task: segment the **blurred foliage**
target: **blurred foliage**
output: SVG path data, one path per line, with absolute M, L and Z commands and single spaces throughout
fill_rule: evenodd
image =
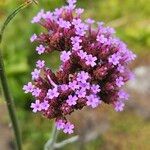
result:
M 35 53 L 35 45 L 30 44 L 29 40 L 30 36 L 34 33 L 39 33 L 44 30 L 37 25 L 32 25 L 30 22 L 33 16 L 42 8 L 46 10 L 52 10 L 55 8 L 60 6 L 65 3 L 65 0 L 40 0 L 39 5 L 29 7 L 16 17 L 14 21 L 10 24 L 5 33 L 2 46 L 4 55 L 7 74 L 9 78 L 9 84 L 17 106 L 19 118 L 21 123 L 25 150 L 35 149 L 41 150 L 44 143 L 48 137 L 51 123 L 47 123 L 48 121 L 42 118 L 36 116 L 29 112 L 29 106 L 32 99 L 29 95 L 25 95 L 22 90 L 22 86 L 31 79 L 30 73 L 35 66 L 35 61 L 40 57 Z M 83 17 L 93 18 L 98 21 L 104 21 L 108 25 L 115 27 L 118 36 L 128 44 L 130 49 L 133 49 L 134 52 L 141 55 L 145 52 L 147 52 L 150 46 L 150 19 L 149 21 L 150 9 L 149 0 L 129 0 L 121 1 L 123 0 L 78 0 L 78 6 L 85 8 L 85 13 Z M 7 15 L 13 11 L 17 6 L 23 2 L 23 0 L 0 0 L 0 25 L 3 23 Z M 57 52 L 47 56 L 41 56 L 40 58 L 43 58 L 47 60 L 47 64 L 53 69 L 56 70 L 59 65 L 59 60 Z M 125 127 L 124 122 L 120 122 L 121 123 L 114 126 L 113 132 L 128 132 L 128 125 Z M 94 150 L 103 144 L 103 139 L 92 142 L 87 145 L 87 150 Z M 133 127 L 134 131 L 134 125 L 130 125 L 129 121 L 129 126 Z M 127 149 L 137 149 L 133 147 Z M 121 131 L 118 131 L 118 127 Z M 67 148 L 71 150 L 71 147 Z M 95 147 L 90 145 L 95 145 Z

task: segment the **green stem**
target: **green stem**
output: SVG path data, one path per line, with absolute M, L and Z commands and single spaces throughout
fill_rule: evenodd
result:
M 22 150 L 22 143 L 20 131 L 17 118 L 16 115 L 16 113 L 13 99 L 10 93 L 8 83 L 6 74 L 4 64 L 2 53 L 0 48 L 0 78 L 1 82 L 4 95 L 6 101 L 9 114 L 11 120 L 14 133 L 16 141 L 16 146 L 18 150 Z M 11 21 L 21 10 L 25 8 L 34 1 L 29 0 L 31 1 L 28 1 L 22 4 L 9 15 L 3 25 L 0 31 L 0 44 L 1 44 L 4 32 L 7 26 Z
M 45 146 L 44 150 L 55 150 L 55 146 L 54 148 L 57 138 L 58 134 L 58 130 L 56 128 L 55 122 L 53 126 L 52 136 L 47 142 L 45 145 Z

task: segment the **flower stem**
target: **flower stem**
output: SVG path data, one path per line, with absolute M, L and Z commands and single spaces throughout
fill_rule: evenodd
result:
M 70 138 L 63 141 L 59 143 L 56 143 L 55 146 L 56 149 L 59 149 L 69 144 L 79 141 L 79 136 L 74 136 Z
M 0 50 L 0 78 L 2 86 L 3 91 L 7 106 L 8 110 L 12 125 L 16 141 L 16 146 L 17 150 L 22 150 L 22 143 L 20 131 L 17 118 L 16 115 L 16 113 L 13 99 L 10 93 L 10 92 L 9 88 L 6 74 L 4 64 L 1 48 Z M 1 44 L 4 32 L 7 26 L 11 21 L 21 10 L 25 8 L 34 1 L 29 0 L 27 1 L 26 2 L 22 4 L 9 15 L 5 21 L 0 31 L 0 44 Z
M 57 138 L 58 134 L 58 131 L 56 127 L 55 122 L 53 126 L 52 136 L 47 142 L 45 145 L 45 146 L 44 150 L 55 150 L 55 146 L 54 148 Z

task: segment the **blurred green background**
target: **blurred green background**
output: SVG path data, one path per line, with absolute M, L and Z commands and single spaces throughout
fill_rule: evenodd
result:
M 34 115 L 29 108 L 30 104 L 33 99 L 29 95 L 25 95 L 22 90 L 23 85 L 29 81 L 31 77 L 30 73 L 35 66 L 35 61 L 39 58 L 43 58 L 47 60 L 47 64 L 53 69 L 57 69 L 59 64 L 58 54 L 54 54 L 47 56 L 38 56 L 35 52 L 35 45 L 30 43 L 29 38 L 34 33 L 40 33 L 42 30 L 41 26 L 30 24 L 32 18 L 40 9 L 51 10 L 65 4 L 64 0 L 40 0 L 39 5 L 30 6 L 20 13 L 8 27 L 5 33 L 2 45 L 3 53 L 5 61 L 5 66 L 9 81 L 9 86 L 13 95 L 17 109 L 17 113 L 21 126 L 24 150 L 42 150 L 44 144 L 50 136 L 52 122 L 38 115 Z M 127 105 L 127 109 L 121 113 L 117 113 L 107 106 L 95 110 L 95 111 L 87 109 L 74 115 L 71 119 L 77 126 L 76 134 L 80 134 L 83 139 L 84 139 L 87 134 L 98 133 L 94 138 L 86 143 L 82 140 L 77 144 L 71 144 L 63 148 L 63 150 L 74 150 L 78 149 L 93 150 L 150 150 L 150 145 L 149 141 L 150 137 L 150 122 L 149 120 L 150 116 L 144 116 L 146 114 L 138 113 L 140 108 L 148 111 L 149 107 L 148 106 L 149 93 L 144 90 L 143 97 L 138 96 L 139 92 L 135 88 L 130 90 L 131 86 L 127 87 L 131 93 L 131 101 Z M 117 36 L 127 43 L 130 49 L 131 49 L 139 56 L 131 67 L 135 70 L 141 67 L 148 68 L 150 65 L 150 16 L 150 1 L 148 0 L 91 0 L 78 0 L 77 6 L 85 8 L 84 18 L 86 17 L 93 18 L 98 21 L 104 21 L 108 25 L 114 27 L 116 30 Z M 8 127 L 9 121 L 1 91 L 0 96 L 0 150 L 9 150 L 11 146 L 12 135 Z M 0 25 L 2 25 L 7 15 L 13 11 L 17 6 L 23 2 L 22 0 L 0 0 Z M 60 132 L 59 141 L 68 137 Z M 102 129 L 107 127 L 105 132 L 99 130 L 99 125 Z M 84 117 L 85 121 L 78 121 Z M 150 76 L 146 78 L 148 83 Z M 92 121 L 90 117 L 94 118 Z M 144 81 L 145 76 L 143 78 Z

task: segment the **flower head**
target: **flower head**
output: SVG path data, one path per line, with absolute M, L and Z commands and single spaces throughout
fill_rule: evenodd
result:
M 83 19 L 81 15 L 85 10 L 81 8 L 76 8 L 76 0 L 67 0 L 68 5 L 60 8 L 56 8 L 53 12 L 41 10 L 32 20 L 32 23 L 36 23 L 47 29 L 38 35 L 34 33 L 31 37 L 29 41 L 38 43 L 36 50 L 39 55 L 45 53 L 48 55 L 55 51 L 60 52 L 60 65 L 58 70 L 52 71 L 50 67 L 46 66 L 45 60 L 38 60 L 36 63 L 36 69 L 31 73 L 33 81 L 23 86 L 24 93 L 32 93 L 36 101 L 30 105 L 34 112 L 39 112 L 49 119 L 56 119 L 56 125 L 57 129 L 69 134 L 74 133 L 74 125 L 69 122 L 66 116 L 71 114 L 76 110 L 82 109 L 83 107 L 88 106 L 92 108 L 96 108 L 103 102 L 112 105 L 116 111 L 122 111 L 125 105 L 124 103 L 130 96 L 121 88 L 132 76 L 128 66 L 130 62 L 134 60 L 136 56 L 133 52 L 129 50 L 126 44 L 116 37 L 114 29 L 105 25 L 103 22 L 97 22 L 91 18 Z

